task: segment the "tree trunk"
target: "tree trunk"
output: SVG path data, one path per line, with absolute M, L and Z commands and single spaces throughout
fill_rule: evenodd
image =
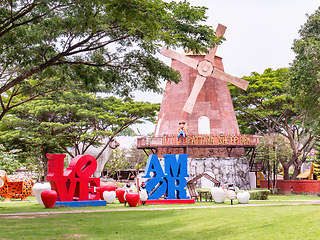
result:
M 276 192 L 277 178 L 278 170 L 277 172 L 278 162 L 275 162 L 274 160 L 273 165 L 273 175 L 271 171 L 271 176 L 272 192 L 273 196 Z
M 296 178 L 301 172 L 301 168 L 302 164 L 306 161 L 307 157 L 307 153 L 303 154 L 303 155 L 301 159 L 298 157 L 296 157 L 296 158 L 293 164 L 294 164 L 294 168 L 295 168 L 292 176 L 292 180 L 296 180 Z
M 289 171 L 290 166 L 292 165 L 292 161 L 291 161 L 287 163 L 285 161 L 281 161 L 280 159 L 280 162 L 283 168 L 283 179 L 286 180 L 290 180 Z
M 46 155 L 48 152 L 48 151 L 47 147 L 46 147 L 42 149 L 42 161 L 43 165 L 44 177 L 44 182 L 48 181 L 46 179 L 48 172 L 48 159 Z
M 270 162 L 269 159 L 267 163 L 268 165 L 268 180 L 267 178 L 268 182 L 268 189 L 270 189 Z
M 294 163 L 294 171 L 292 176 L 292 180 L 296 180 L 296 178 L 301 172 L 301 168 L 302 162 L 300 161 L 296 161 L 298 162 Z
M 273 181 L 272 190 L 272 194 L 275 195 L 276 193 L 276 192 L 277 178 L 274 178 Z

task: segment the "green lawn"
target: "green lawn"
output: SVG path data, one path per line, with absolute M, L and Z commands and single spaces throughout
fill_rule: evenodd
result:
M 302 205 L 300 206 L 253 207 L 235 208 L 195 209 L 152 211 L 107 212 L 91 213 L 65 214 L 39 216 L 13 217 L 0 217 L 0 239 L 128 239 L 232 239 L 319 239 L 319 233 L 320 205 Z
M 93 210 L 112 210 L 121 209 L 119 210 L 128 209 L 133 209 L 127 205 L 121 204 L 116 200 L 114 204 L 109 204 L 106 206 L 96 207 L 76 208 L 62 207 L 51 209 L 46 209 L 43 205 L 39 205 L 36 201 L 35 197 L 28 197 L 28 202 L 22 202 L 19 200 L 15 200 L 9 203 L 3 203 L 3 197 L 0 201 L 0 213 L 13 213 L 36 212 L 53 212 L 60 211 Z M 293 195 L 269 195 L 268 199 L 267 201 L 263 200 L 250 200 L 248 204 L 272 204 L 287 203 L 306 202 L 312 200 L 320 200 L 320 197 L 315 196 Z M 197 202 L 194 204 L 186 204 L 164 205 L 140 205 L 136 208 L 141 209 L 163 208 L 182 207 L 197 207 L 212 206 L 231 205 L 231 201 L 227 199 L 223 204 L 218 204 L 210 201 L 206 202 Z M 235 199 L 234 202 L 235 206 L 240 204 Z
M 319 196 L 303 195 L 297 195 L 293 194 L 285 195 L 273 195 L 271 193 L 268 197 L 268 200 L 320 200 L 320 198 Z
M 320 205 L 301 205 L 297 206 L 250 206 L 238 208 L 204 208 L 154 211 L 156 210 L 142 211 L 112 212 L 81 213 L 20 216 L 0 216 L 0 239 L 140 239 L 241 239 L 319 239 Z M 133 209 L 122 204 L 110 204 L 104 207 L 74 208 L 66 208 L 46 209 L 41 205 L 32 202 L 0 203 L 0 213 L 33 212 L 43 212 L 71 210 L 126 209 Z M 269 196 L 270 201 L 252 201 L 248 203 L 268 203 L 291 202 L 295 200 L 302 202 L 309 200 L 320 200 L 320 197 L 294 195 L 282 196 L 274 196 Z M 139 206 L 135 209 L 148 209 L 157 207 L 198 206 L 219 206 L 213 202 L 203 202 L 190 205 L 148 206 Z M 226 201 L 223 205 L 230 205 L 230 201 Z M 30 200 L 34 200 L 31 196 Z

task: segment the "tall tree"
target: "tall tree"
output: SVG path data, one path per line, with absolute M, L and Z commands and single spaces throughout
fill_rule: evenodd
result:
M 55 95 L 43 100 L 35 100 L 17 108 L 13 112 L 15 113 L 5 117 L 6 121 L 2 121 L 0 125 L 2 132 L 0 139 L 6 146 L 11 146 L 11 148 L 23 149 L 22 153 L 37 154 L 41 153 L 44 172 L 46 177 L 47 167 L 46 153 L 63 152 L 67 153 L 72 157 L 76 156 L 68 149 L 72 146 L 75 150 L 76 155 L 85 154 L 90 146 L 102 146 L 104 137 L 109 139 L 99 154 L 95 156 L 97 160 L 115 136 L 132 124 L 140 122 L 142 120 L 153 121 L 159 109 L 159 104 L 151 104 L 147 102 L 135 102 L 129 99 L 125 100 L 121 100 L 114 97 L 102 98 L 82 92 L 77 91 L 73 92 L 64 92 L 57 97 Z
M 292 89 L 291 94 L 297 98 L 300 105 L 307 111 L 309 115 L 316 117 L 320 117 L 320 45 L 320 7 L 313 13 L 315 14 L 307 15 L 308 19 L 306 23 L 301 28 L 299 31 L 300 38 L 295 40 L 292 48 L 295 54 L 295 58 L 290 68 L 291 76 L 290 84 Z
M 230 89 L 236 113 L 242 133 L 258 133 L 262 135 L 278 133 L 284 136 L 289 141 L 292 151 L 292 156 L 289 162 L 281 162 L 283 166 L 285 180 L 289 179 L 288 171 L 290 166 L 294 164 L 295 170 L 292 177 L 294 178 L 300 173 L 302 164 L 306 159 L 308 153 L 314 145 L 316 134 L 314 130 L 314 121 L 298 107 L 293 97 L 289 94 L 288 87 L 288 69 L 283 68 L 278 70 L 266 69 L 262 75 L 254 72 L 250 76 L 242 78 L 250 82 L 246 92 L 240 89 L 230 85 Z
M 146 166 L 147 158 L 145 154 L 141 149 L 137 149 L 137 148 L 136 144 L 132 145 L 130 149 L 120 148 L 115 149 L 112 153 L 110 157 L 110 159 L 105 165 L 106 176 L 109 177 L 115 177 L 119 178 L 120 170 L 127 170 L 129 169 L 134 171 L 136 175 L 130 175 L 133 177 L 137 176 L 139 172 L 139 170 L 145 167 Z
M 95 0 L 91 1 L 83 0 L 13 0 L 0 2 L 0 105 L 2 109 L 0 113 L 0 120 L 13 107 L 28 100 L 35 99 L 40 93 L 44 94 L 68 85 L 69 79 L 83 81 L 89 89 L 94 90 L 96 85 L 103 84 L 106 92 L 127 96 L 135 90 L 162 92 L 159 82 L 165 80 L 176 82 L 180 81 L 180 75 L 154 56 L 162 45 L 187 48 L 198 51 L 206 51 L 221 42 L 222 38 L 215 37 L 213 28 L 201 24 L 206 20 L 205 7 L 193 7 L 187 2 L 165 2 L 161 0 Z M 26 98 L 12 101 L 13 97 L 26 92 L 30 95 Z M 41 88 L 37 92 L 33 91 L 37 86 Z M 48 89 L 42 88 L 49 85 Z
M 268 162 L 268 173 L 271 180 L 272 190 L 273 194 L 275 194 L 276 187 L 277 181 L 277 177 L 279 164 L 286 165 L 290 160 L 290 155 L 292 155 L 292 150 L 289 143 L 288 139 L 283 136 L 279 134 L 267 134 L 262 137 L 257 147 L 257 151 L 260 152 L 262 159 Z M 284 176 L 284 179 L 289 179 L 288 176 Z M 271 162 L 271 169 L 269 166 Z M 272 175 L 273 172 L 273 177 Z

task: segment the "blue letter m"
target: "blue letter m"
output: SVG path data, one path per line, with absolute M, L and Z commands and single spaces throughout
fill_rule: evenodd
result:
M 188 154 L 182 154 L 178 155 L 163 155 L 163 156 L 165 159 L 165 175 L 169 177 L 189 177 L 187 170 L 187 160 Z

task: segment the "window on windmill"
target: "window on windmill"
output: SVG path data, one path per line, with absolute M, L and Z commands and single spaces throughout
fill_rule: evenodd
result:
M 198 120 L 198 134 L 210 134 L 210 120 L 209 118 L 205 116 L 201 116 Z

